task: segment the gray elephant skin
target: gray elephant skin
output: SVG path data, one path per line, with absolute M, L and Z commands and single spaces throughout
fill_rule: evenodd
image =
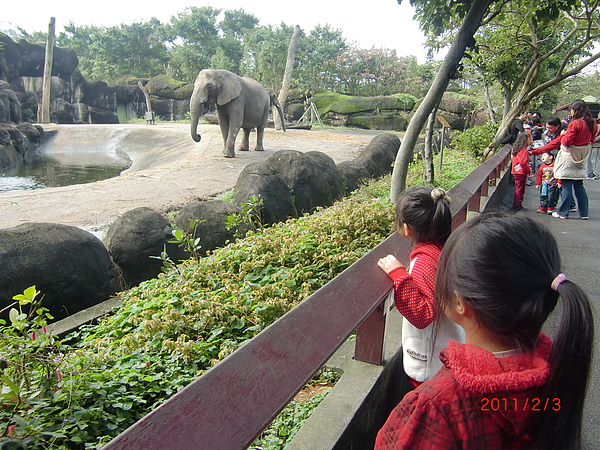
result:
M 216 104 L 219 122 L 225 145 L 223 155 L 230 158 L 235 156 L 235 139 L 241 127 L 244 131 L 244 136 L 239 151 L 249 151 L 249 135 L 252 129 L 256 127 L 257 137 L 255 151 L 262 151 L 264 130 L 271 105 L 275 105 L 281 118 L 282 123 L 284 123 L 281 107 L 273 91 L 265 88 L 255 80 L 247 77 L 242 77 L 226 70 L 203 69 L 198 74 L 190 101 L 191 123 L 191 135 L 194 141 L 199 142 L 201 138 L 197 131 L 199 117 L 206 114 L 211 107 Z

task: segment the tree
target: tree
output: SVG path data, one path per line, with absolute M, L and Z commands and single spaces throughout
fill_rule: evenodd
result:
M 265 26 L 257 27 L 245 35 L 244 40 L 244 58 L 241 65 L 241 73 L 255 79 L 266 87 L 275 90 L 279 87 L 285 71 L 286 58 L 290 37 L 293 33 L 293 28 L 282 23 L 279 27 L 272 28 Z
M 296 25 L 288 48 L 285 70 L 281 89 L 278 95 L 278 100 L 279 104 L 284 106 L 289 92 L 291 83 L 296 51 L 301 32 L 300 26 Z M 279 120 L 275 119 L 275 128 L 279 130 L 284 127 L 284 119 L 282 116 Z M 274 119 L 277 115 L 273 112 Z
M 306 36 L 301 35 L 298 45 L 295 67 L 296 76 L 294 80 L 296 87 L 313 91 L 318 87 L 329 89 L 333 86 L 331 73 L 328 69 L 330 61 L 336 60 L 348 46 L 347 41 L 343 38 L 342 31 L 338 29 L 333 29 L 328 25 L 323 26 L 317 26 Z
M 194 80 L 201 69 L 211 67 L 211 59 L 215 55 L 220 39 L 217 18 L 222 10 L 207 6 L 201 7 L 189 7 L 171 18 L 169 29 L 169 40 L 172 46 L 170 63 L 177 79 L 190 82 Z
M 471 61 L 481 73 L 487 74 L 488 79 L 499 84 L 504 95 L 504 114 L 498 131 L 493 141 L 483 154 L 487 158 L 498 148 L 510 125 L 520 110 L 542 99 L 541 94 L 550 88 L 579 73 L 585 68 L 600 58 L 600 52 L 592 50 L 595 43 L 600 37 L 600 5 L 597 0 L 564 5 L 561 11 L 548 9 L 538 6 L 537 2 L 519 3 L 510 2 L 506 5 L 503 14 L 497 16 L 488 28 L 482 29 L 476 37 L 478 44 L 476 48 L 468 52 Z
M 452 13 L 459 17 L 464 17 L 462 24 L 428 92 L 409 123 L 395 161 L 392 178 L 390 198 L 394 203 L 405 187 L 407 172 L 419 135 L 425 124 L 429 115 L 439 102 L 450 80 L 454 75 L 467 47 L 473 44 L 473 37 L 488 12 L 492 0 L 476 0 L 472 2 L 454 3 L 450 9 Z M 447 2 L 430 1 L 414 0 L 423 31 L 440 34 L 443 28 L 448 26 Z M 439 11 L 444 11 L 443 16 Z
M 130 74 L 139 77 L 149 77 L 164 73 L 169 57 L 165 43 L 166 37 L 164 27 L 157 19 L 153 18 L 146 22 L 107 28 L 103 27 L 89 26 L 78 27 L 71 23 L 65 27 L 65 31 L 60 34 L 57 39 L 57 45 L 61 47 L 69 47 L 77 53 L 79 60 L 79 69 L 86 78 L 97 79 L 113 82 L 124 75 Z

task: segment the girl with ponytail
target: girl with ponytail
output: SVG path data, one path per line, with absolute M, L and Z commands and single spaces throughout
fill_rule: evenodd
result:
M 464 341 L 464 335 L 460 327 L 448 320 L 443 320 L 437 345 L 433 345 L 432 332 L 435 309 L 434 293 L 436 272 L 441 249 L 450 234 L 452 226 L 452 217 L 450 209 L 450 198 L 442 188 L 415 187 L 404 191 L 399 198 L 396 207 L 396 227 L 399 234 L 412 242 L 414 246 L 410 256 L 410 264 L 408 271 L 392 254 L 380 259 L 377 264 L 394 281 L 394 290 L 390 295 L 403 317 L 402 332 L 402 341 L 404 370 L 411 384 L 415 386 L 432 377 L 442 366 L 438 354 L 450 339 Z
M 515 449 L 580 449 L 581 420 L 590 367 L 593 339 L 593 319 L 589 301 L 584 292 L 561 272 L 561 263 L 555 239 L 545 227 L 526 217 L 484 214 L 463 224 L 452 233 L 440 257 L 436 296 L 438 318 L 445 315 L 465 329 L 466 343 L 450 342 L 441 355 L 443 366 L 435 377 L 407 395 L 394 410 L 377 436 L 376 448 L 417 448 L 440 449 L 456 448 Z M 562 305 L 562 319 L 554 342 L 540 330 L 560 298 Z

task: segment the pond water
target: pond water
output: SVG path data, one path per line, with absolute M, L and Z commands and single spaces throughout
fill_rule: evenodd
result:
M 117 176 L 131 165 L 131 161 L 125 153 L 115 150 L 114 146 L 105 144 L 92 147 L 87 145 L 81 146 L 66 145 L 59 148 L 53 142 L 41 147 L 27 162 L 9 170 L 0 172 L 0 192 L 16 190 L 28 190 L 89 183 Z

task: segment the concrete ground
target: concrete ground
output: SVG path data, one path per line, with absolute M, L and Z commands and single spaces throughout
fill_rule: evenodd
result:
M 76 226 L 100 234 L 120 215 L 137 207 L 146 206 L 165 214 L 195 200 L 214 197 L 233 188 L 242 169 L 251 162 L 264 161 L 277 150 L 320 151 L 332 157 L 336 163 L 355 158 L 360 150 L 379 132 L 371 131 L 302 130 L 292 129 L 287 132 L 265 129 L 264 152 L 236 152 L 236 158 L 223 158 L 222 153 L 223 143 L 219 126 L 207 124 L 199 125 L 202 142 L 196 143 L 190 138 L 189 124 L 160 123 L 155 125 L 139 124 L 117 125 L 44 125 L 45 130 L 57 132 L 46 145 L 57 152 L 74 143 L 85 152 L 119 151 L 126 154 L 134 163 L 118 177 L 92 183 L 24 191 L 0 192 L 0 227 L 7 228 L 30 222 L 49 222 Z M 254 147 L 256 133 L 251 133 L 250 148 Z
M 600 408 L 597 401 L 600 395 L 600 181 L 594 180 L 584 181 L 589 200 L 589 221 L 580 220 L 577 212 L 571 212 L 569 220 L 561 220 L 547 215 L 535 214 L 539 204 L 539 191 L 532 186 L 526 188 L 524 205 L 528 210 L 517 213 L 530 216 L 548 227 L 557 241 L 562 260 L 563 270 L 567 277 L 582 287 L 589 297 L 593 307 L 595 328 L 595 341 L 591 377 L 589 383 L 584 413 L 584 424 L 583 428 L 585 449 L 600 449 Z M 558 329 L 560 309 L 560 300 L 559 305 L 546 324 L 545 331 L 552 335 Z

